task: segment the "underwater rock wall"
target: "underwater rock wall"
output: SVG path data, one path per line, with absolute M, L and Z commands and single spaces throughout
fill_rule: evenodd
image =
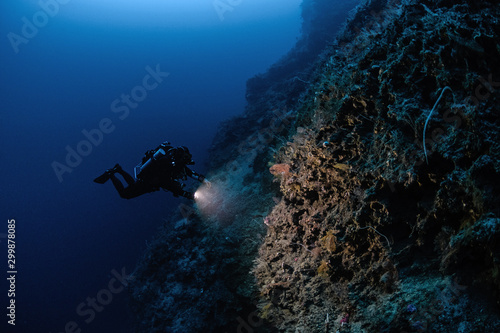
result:
M 203 198 L 195 208 L 183 206 L 182 213 L 166 222 L 137 268 L 130 286 L 132 304 L 138 317 L 137 332 L 500 332 L 499 304 L 500 298 L 500 151 L 500 9 L 495 1 L 417 1 L 366 0 L 344 25 L 335 42 L 326 37 L 313 53 L 317 61 L 296 62 L 293 51 L 267 73 L 248 81 L 248 106 L 244 115 L 222 124 L 212 149 L 211 188 L 202 189 Z M 310 1 L 304 3 L 305 31 L 324 32 L 321 19 L 308 20 L 306 13 L 315 13 L 327 20 L 329 1 Z M 306 43 L 307 37 L 295 48 L 301 52 L 317 42 Z
M 499 6 L 489 1 L 371 1 L 357 13 L 319 67 L 297 116 L 296 133 L 275 153 L 275 161 L 284 171 L 276 175 L 282 198 L 265 220 L 269 228 L 254 269 L 261 292 L 259 307 L 261 316 L 282 332 L 491 332 L 500 330 L 498 302 L 500 298 L 499 261 L 500 213 L 499 209 L 500 177 L 499 145 L 500 83 Z
M 213 184 L 211 188 L 202 188 L 199 192 L 201 198 L 195 208 L 184 204 L 165 221 L 156 238 L 151 241 L 133 275 L 134 279 L 129 285 L 131 307 L 136 316 L 136 332 L 240 332 L 250 329 L 273 332 L 274 328 L 266 324 L 258 315 L 257 303 L 258 287 L 251 272 L 260 246 L 267 231 L 263 220 L 276 203 L 279 188 L 267 170 L 273 153 L 268 147 L 284 140 L 293 125 L 295 113 L 287 103 L 297 103 L 297 95 L 308 87 L 305 76 L 301 80 L 292 79 L 300 73 L 310 73 L 313 68 L 312 64 L 327 44 L 333 40 L 347 12 L 353 8 L 356 1 L 350 1 L 332 11 L 323 10 L 332 6 L 329 0 L 304 0 L 303 5 L 303 33 L 295 48 L 267 72 L 249 81 L 248 104 L 244 114 L 221 124 L 211 150 L 209 179 Z M 290 82 L 295 95 L 280 90 L 288 87 Z M 259 98 L 252 100 L 251 93 Z
M 283 113 L 293 112 L 300 103 L 298 98 L 310 85 L 309 80 L 319 56 L 329 44 L 333 42 L 337 33 L 344 23 L 347 15 L 360 2 L 356 0 L 344 0 L 339 3 L 331 0 L 304 0 L 302 4 L 302 22 L 301 35 L 293 49 L 275 64 L 271 66 L 267 72 L 255 76 L 247 81 L 246 97 L 247 105 L 243 114 L 228 120 L 220 125 L 213 142 L 211 150 L 210 169 L 217 170 L 239 157 L 241 153 L 240 144 L 248 140 L 252 133 L 257 133 L 268 127 Z M 274 135 L 286 136 L 291 128 L 287 123 L 285 127 L 279 134 L 274 131 Z M 266 139 L 266 145 L 274 142 L 274 138 Z

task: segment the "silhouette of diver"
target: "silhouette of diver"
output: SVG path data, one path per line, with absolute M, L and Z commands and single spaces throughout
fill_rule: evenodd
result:
M 107 170 L 93 181 L 102 185 L 110 179 L 121 197 L 126 199 L 130 199 L 146 193 L 157 191 L 161 188 L 167 191 L 172 192 L 175 197 L 182 196 L 194 200 L 194 193 L 183 190 L 184 185 L 178 180 L 186 180 L 188 176 L 206 184 L 210 184 L 203 176 L 191 170 L 186 166 L 195 164 L 187 147 L 182 146 L 173 148 L 169 142 L 165 142 L 155 149 L 147 151 L 140 164 L 134 168 L 135 179 L 117 164 L 111 169 Z M 114 174 L 119 173 L 124 179 L 129 186 L 125 187 L 122 183 Z

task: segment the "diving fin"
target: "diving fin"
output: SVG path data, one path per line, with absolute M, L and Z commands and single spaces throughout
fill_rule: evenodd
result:
M 109 171 L 107 171 L 103 173 L 103 174 L 96 178 L 94 180 L 95 183 L 102 184 L 106 183 L 109 179 L 110 178 L 110 174 Z
M 116 172 L 121 172 L 122 170 L 121 166 L 118 164 L 117 164 L 111 169 L 109 169 L 105 171 L 102 175 L 94 179 L 94 182 L 101 184 L 103 184 L 107 182 L 110 178 L 110 176 Z

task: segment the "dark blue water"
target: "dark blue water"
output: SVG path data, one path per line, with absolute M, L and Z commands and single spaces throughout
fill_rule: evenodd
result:
M 166 140 L 189 147 L 196 162 L 195 171 L 204 172 L 208 149 L 218 123 L 245 110 L 245 80 L 265 70 L 291 48 L 299 34 L 300 20 L 300 0 L 275 0 L 272 5 L 263 0 L 241 1 L 186 0 L 154 1 L 19 1 L 7 0 L 0 4 L 1 65 L 0 80 L 0 197 L 1 324 L 2 332 L 81 332 L 130 332 L 130 318 L 122 285 L 116 275 L 122 272 L 131 273 L 146 245 L 163 221 L 182 201 L 165 192 L 157 192 L 127 201 L 119 198 L 110 182 L 100 186 L 91 180 L 118 162 L 130 173 L 146 151 Z M 16 266 L 15 297 L 7 297 L 7 222 L 15 218 Z M 11 299 L 16 299 L 15 326 L 7 325 L 7 307 Z M 97 298 L 104 306 L 94 303 Z

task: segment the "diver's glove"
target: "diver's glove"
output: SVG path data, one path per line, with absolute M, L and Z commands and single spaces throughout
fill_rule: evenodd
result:
M 205 179 L 203 180 L 203 184 L 204 184 L 209 188 L 211 188 L 212 184 L 211 182 Z

